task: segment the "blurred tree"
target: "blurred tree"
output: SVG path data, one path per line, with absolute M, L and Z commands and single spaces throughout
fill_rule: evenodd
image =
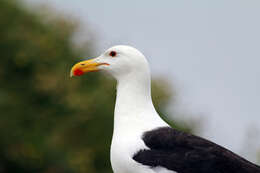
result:
M 29 10 L 14 0 L 0 0 L 0 50 L 1 54 L 0 73 L 0 166 L 0 172 L 24 172 L 57 173 L 74 172 L 107 173 L 112 172 L 109 160 L 109 147 L 112 134 L 113 114 L 115 95 L 115 82 L 101 76 L 97 73 L 88 75 L 83 78 L 69 79 L 69 72 L 77 57 L 88 56 L 92 54 L 93 44 L 87 43 L 83 49 L 74 45 L 72 41 L 77 27 L 70 20 L 57 16 L 44 16 Z M 166 114 L 164 105 L 169 102 L 170 94 L 167 83 L 160 81 L 153 83 L 153 93 L 156 106 L 159 112 Z M 178 124 L 178 128 L 184 127 Z M 185 126 L 185 130 L 191 130 Z

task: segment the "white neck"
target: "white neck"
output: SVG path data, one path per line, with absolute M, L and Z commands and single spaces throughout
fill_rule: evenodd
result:
M 153 107 L 151 96 L 151 86 L 150 88 L 151 82 L 150 77 L 142 78 L 138 76 L 135 76 L 130 74 L 129 76 L 125 76 L 118 80 L 117 87 L 117 92 L 116 103 L 115 114 L 122 113 L 121 116 L 123 115 L 124 116 L 128 114 L 129 110 L 133 110 L 147 108 L 147 106 L 154 108 Z
M 117 93 L 115 109 L 114 120 L 114 132 L 118 130 L 122 130 L 122 128 L 136 128 L 145 128 L 158 125 L 158 124 L 165 124 L 161 119 L 157 113 L 153 105 L 151 95 L 151 81 L 149 71 L 148 74 L 130 74 L 117 79 L 118 80 L 117 87 Z

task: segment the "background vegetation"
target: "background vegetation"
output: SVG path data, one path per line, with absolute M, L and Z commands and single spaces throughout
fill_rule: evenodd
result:
M 15 0 L 0 0 L 0 49 L 1 54 L 0 75 L 0 172 L 21 173 L 25 172 L 40 173 L 107 173 L 112 172 L 109 160 L 109 149 L 112 133 L 114 103 L 115 99 L 115 81 L 105 78 L 97 73 L 80 78 L 69 79 L 70 67 L 81 57 L 87 57 L 93 55 L 94 49 L 93 40 L 79 47 L 72 42 L 77 29 L 77 25 L 64 17 L 53 14 L 43 15 L 35 11 L 31 11 Z M 167 115 L 166 106 L 172 94 L 166 81 L 154 80 L 153 85 L 153 98 L 157 109 L 162 115 Z M 183 123 L 174 123 L 176 127 L 188 131 L 193 131 Z

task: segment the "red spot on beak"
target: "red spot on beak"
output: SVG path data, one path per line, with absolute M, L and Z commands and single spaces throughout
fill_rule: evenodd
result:
M 77 69 L 72 73 L 76 76 L 84 75 L 82 74 L 85 72 L 81 71 L 83 70 Z

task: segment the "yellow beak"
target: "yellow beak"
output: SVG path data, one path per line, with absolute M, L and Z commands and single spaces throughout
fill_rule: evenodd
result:
M 101 63 L 95 62 L 95 59 L 92 59 L 88 60 L 82 61 L 74 65 L 71 70 L 70 75 L 71 77 L 75 76 L 79 76 L 84 74 L 85 73 L 99 71 L 98 66 L 103 65 L 110 65 L 106 63 Z

